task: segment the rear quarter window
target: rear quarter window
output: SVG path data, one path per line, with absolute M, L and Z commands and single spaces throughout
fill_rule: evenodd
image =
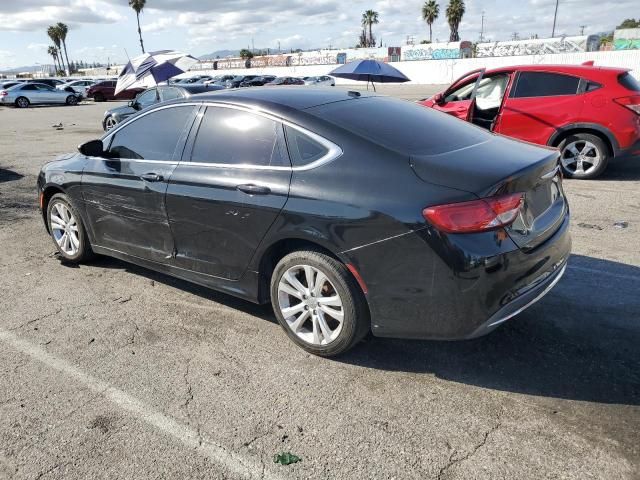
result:
M 578 77 L 556 73 L 546 72 L 534 72 L 524 71 L 519 73 L 516 86 L 511 97 L 518 98 L 569 95 L 573 95 L 577 93 L 580 81 Z
M 636 92 L 640 92 L 640 82 L 633 77 L 630 73 L 626 72 L 618 76 L 618 81 L 620 85 L 621 85 L 628 90 Z
M 441 112 L 408 101 L 385 97 L 369 97 L 331 103 L 312 108 L 306 111 L 340 127 L 385 147 L 405 154 L 437 154 L 463 148 L 489 140 L 493 136 L 480 128 Z

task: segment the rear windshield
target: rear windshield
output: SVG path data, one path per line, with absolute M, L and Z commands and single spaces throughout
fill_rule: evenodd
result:
M 629 73 L 627 72 L 622 74 L 618 77 L 619 83 L 627 89 L 636 92 L 640 92 L 640 83 Z
M 336 125 L 357 134 L 383 146 L 404 153 L 430 155 L 453 151 L 483 142 L 491 138 L 491 134 L 466 122 L 409 101 L 385 97 L 369 97 L 331 103 L 312 108 L 307 111 Z

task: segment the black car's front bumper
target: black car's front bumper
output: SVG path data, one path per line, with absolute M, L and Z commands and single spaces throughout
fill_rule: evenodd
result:
M 571 240 L 569 232 L 569 217 L 568 212 L 556 232 L 542 244 L 528 253 L 518 248 L 502 229 L 481 234 L 444 236 L 428 228 L 342 253 L 356 267 L 366 284 L 372 331 L 375 336 L 451 340 L 472 338 L 486 334 L 538 300 L 551 289 L 561 277 L 571 250 Z

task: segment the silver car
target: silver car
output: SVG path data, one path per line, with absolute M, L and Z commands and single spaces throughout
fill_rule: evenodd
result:
M 320 76 L 304 77 L 304 81 L 305 85 L 328 86 L 335 86 L 335 78 L 325 75 L 324 76 Z
M 0 90 L 0 104 L 9 105 L 14 105 L 20 108 L 26 108 L 33 104 L 59 104 L 76 105 L 78 102 L 78 94 L 60 90 L 45 84 L 35 83 L 27 83 L 25 84 L 16 85 L 5 90 Z
M 68 89 L 72 90 L 76 93 L 84 95 L 86 89 L 95 83 L 94 81 L 85 79 L 83 80 L 76 80 L 72 81 L 56 86 L 57 90 L 64 90 L 69 91 Z

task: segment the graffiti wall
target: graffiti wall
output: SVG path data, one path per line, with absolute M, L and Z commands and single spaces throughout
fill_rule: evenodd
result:
M 448 43 L 438 43 L 403 46 L 401 50 L 401 61 L 427 60 L 457 59 L 461 57 L 461 42 L 452 42 Z
M 615 31 L 614 33 L 613 50 L 623 50 L 640 49 L 640 28 L 636 28 L 632 29 L 620 29 Z
M 496 57 L 526 55 L 540 55 L 562 53 L 572 53 L 588 51 L 589 36 L 575 36 L 573 37 L 565 37 L 542 39 L 533 39 L 502 42 L 478 43 L 476 47 L 475 56 L 480 58 L 487 57 Z
M 321 50 L 260 56 L 251 59 L 227 58 L 214 61 L 211 68 L 211 62 L 204 62 L 194 69 L 208 69 L 225 70 L 243 68 L 285 67 L 298 67 L 342 64 L 359 59 L 373 59 L 384 62 L 440 60 L 450 60 L 471 58 L 506 57 L 533 55 L 566 54 L 596 51 L 600 50 L 600 37 L 596 35 L 587 36 L 578 36 L 498 42 L 479 43 L 474 46 L 468 41 L 373 48 L 369 48 Z M 616 31 L 613 50 L 640 49 L 640 29 L 625 29 Z

